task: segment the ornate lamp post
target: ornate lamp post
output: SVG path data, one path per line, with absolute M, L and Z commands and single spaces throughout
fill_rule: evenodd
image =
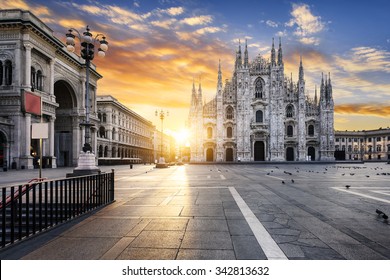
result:
M 159 161 L 156 167 L 160 168 L 165 167 L 167 167 L 163 154 L 163 135 L 163 123 L 165 116 L 169 116 L 169 111 L 165 112 L 161 109 L 159 113 L 157 109 L 155 112 L 155 115 L 160 117 L 161 123 L 161 149 Z
M 99 43 L 98 54 L 99 57 L 104 57 L 105 53 L 108 49 L 108 43 L 105 39 L 106 37 L 102 34 L 98 34 L 94 37 L 89 31 L 91 31 L 87 25 L 86 30 L 82 34 L 77 30 L 73 28 L 69 29 L 69 33 L 66 34 L 66 42 L 68 52 L 75 52 L 75 39 L 77 35 L 80 42 L 81 49 L 80 52 L 81 57 L 85 60 L 86 71 L 85 94 L 85 103 L 86 115 L 85 122 L 79 124 L 85 127 L 85 142 L 82 149 L 85 154 L 80 154 L 78 165 L 74 172 L 86 174 L 95 173 L 99 170 L 95 164 L 95 157 L 92 152 L 90 129 L 94 125 L 90 123 L 89 85 L 90 62 L 94 59 L 95 47 Z

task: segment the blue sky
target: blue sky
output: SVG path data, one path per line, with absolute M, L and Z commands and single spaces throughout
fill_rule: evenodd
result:
M 297 81 L 299 58 L 301 54 L 305 73 L 307 95 L 314 96 L 314 86 L 319 84 L 322 72 L 331 74 L 336 108 L 335 119 L 335 128 L 340 130 L 371 129 L 389 126 L 390 100 L 390 21 L 389 17 L 390 3 L 384 0 L 360 1 L 258 1 L 252 0 L 230 1 L 181 1 L 175 0 L 137 1 L 54 1 L 0 0 L 2 8 L 18 8 L 29 9 L 40 18 L 63 40 L 67 29 L 72 26 L 82 31 L 85 25 L 90 25 L 92 31 L 105 33 L 110 44 L 106 58 L 93 60 L 104 78 L 99 81 L 98 94 L 110 94 L 138 113 L 158 124 L 154 111 L 160 108 L 168 109 L 171 113 L 166 125 L 175 131 L 184 126 L 187 117 L 193 78 L 197 84 L 201 78 L 205 99 L 209 100 L 215 96 L 218 62 L 221 58 L 223 80 L 231 77 L 238 40 L 248 40 L 250 60 L 259 54 L 268 59 L 273 37 L 281 37 L 285 64 L 285 73 Z

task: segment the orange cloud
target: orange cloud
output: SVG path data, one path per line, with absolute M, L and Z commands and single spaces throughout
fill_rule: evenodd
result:
M 340 105 L 335 105 L 335 113 L 342 114 L 363 115 L 377 116 L 380 117 L 385 118 L 389 118 L 390 116 L 390 105 L 378 104 L 344 104 Z

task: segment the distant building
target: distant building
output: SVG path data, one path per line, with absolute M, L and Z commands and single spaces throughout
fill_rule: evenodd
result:
M 153 138 L 155 131 L 155 126 L 150 122 L 122 104 L 116 99 L 108 94 L 103 96 L 97 96 L 97 110 L 99 122 L 97 129 L 97 143 L 98 151 L 97 155 L 99 159 L 131 159 L 135 162 L 145 162 L 150 163 L 154 161 L 154 151 Z
M 335 155 L 337 160 L 353 160 L 376 161 L 390 161 L 390 128 L 380 128 L 375 130 L 351 131 L 335 131 Z
M 49 138 L 43 140 L 43 147 L 42 151 L 44 167 L 71 166 L 77 165 L 78 157 L 84 142 L 84 127 L 79 127 L 85 117 L 85 91 L 86 73 L 84 60 L 78 56 L 67 51 L 64 43 L 53 35 L 53 31 L 44 23 L 29 11 L 16 10 L 1 10 L 0 25 L 0 166 L 31 169 L 37 166 L 37 161 L 39 153 L 39 139 L 31 139 L 31 124 L 42 122 L 48 123 L 49 131 Z M 96 126 L 98 122 L 96 107 L 97 82 L 102 76 L 96 71 L 96 67 L 91 63 L 90 78 L 90 122 Z M 96 132 L 92 129 L 92 137 L 91 142 L 93 150 L 96 154 Z M 25 98 L 38 98 L 35 108 L 28 108 L 32 103 Z M 42 102 L 42 120 L 40 114 L 39 98 Z
M 271 59 L 266 61 L 260 54 L 253 61 L 249 62 L 247 44 L 242 56 L 240 44 L 236 54 L 234 71 L 231 80 L 227 80 L 223 86 L 221 68 L 219 64 L 216 97 L 206 104 L 203 104 L 203 97 L 200 83 L 198 93 L 193 85 L 189 117 L 191 137 L 190 136 L 191 162 L 232 162 L 239 161 L 243 162 L 258 161 L 304 161 L 308 160 L 327 161 L 334 160 L 334 109 L 333 94 L 330 76 L 321 79 L 319 101 L 316 90 L 314 99 L 309 98 L 306 93 L 303 64 L 300 60 L 298 82 L 293 82 L 292 77 L 285 77 L 281 42 L 277 53 L 272 42 Z

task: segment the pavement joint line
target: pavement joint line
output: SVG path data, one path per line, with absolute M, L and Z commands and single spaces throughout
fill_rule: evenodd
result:
M 270 260 L 288 260 L 287 256 L 283 252 L 275 241 L 250 209 L 234 187 L 229 187 L 229 191 L 230 191 L 237 204 L 251 229 L 256 239 L 266 256 Z
M 178 195 L 178 193 L 182 190 L 179 190 L 177 191 L 172 195 L 169 196 L 160 203 L 159 206 L 167 206 L 176 195 Z
M 389 203 L 390 205 L 390 200 L 383 199 L 376 197 L 360 193 L 354 192 L 349 190 L 345 190 L 338 187 L 332 187 L 333 189 L 344 192 L 352 194 L 363 197 L 367 198 L 372 199 L 386 203 Z
M 266 176 L 277 179 L 282 180 L 284 180 L 282 178 L 270 175 L 266 175 Z
M 390 196 L 390 192 L 378 191 L 372 191 L 372 192 L 384 195 Z

